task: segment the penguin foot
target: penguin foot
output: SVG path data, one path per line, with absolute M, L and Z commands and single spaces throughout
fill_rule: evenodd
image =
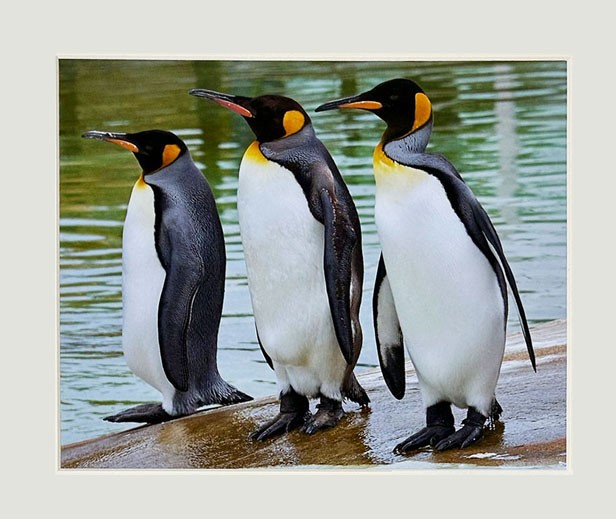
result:
M 464 448 L 478 441 L 483 435 L 484 423 L 488 419 L 471 406 L 467 412 L 467 417 L 462 423 L 464 424 L 462 428 L 434 445 L 435 451 L 442 451 L 458 447 Z
M 117 414 L 105 417 L 103 419 L 110 422 L 133 422 L 154 424 L 164 422 L 180 417 L 170 415 L 163 409 L 161 404 L 150 403 L 146 404 L 142 404 L 123 411 Z
M 310 418 L 310 413 L 300 414 L 302 413 L 279 413 L 274 419 L 268 422 L 260 428 L 250 434 L 248 439 L 261 441 L 291 431 L 300 427 Z
M 342 402 L 325 397 L 321 397 L 320 402 L 317 406 L 317 412 L 312 416 L 308 420 L 301 428 L 301 431 L 310 435 L 322 430 L 334 427 L 341 419 L 345 415 L 341 403 Z
M 308 399 L 292 390 L 285 394 L 281 394 L 280 412 L 277 416 L 249 435 L 249 439 L 261 441 L 271 437 L 279 435 L 301 427 L 311 416 L 309 409 Z
M 488 417 L 491 425 L 496 421 L 499 420 L 500 417 L 503 411 L 502 407 L 496 399 L 496 398 L 493 399 L 490 411 L 490 416 Z
M 416 433 L 410 436 L 396 446 L 393 451 L 396 455 L 412 451 L 428 445 L 434 446 L 446 438 L 455 433 L 453 412 L 452 414 L 450 402 L 440 402 L 431 406 L 426 409 L 426 420 L 427 426 Z
M 400 443 L 395 447 L 393 452 L 396 454 L 401 454 L 415 450 L 428 445 L 433 445 L 448 437 L 455 432 L 455 428 L 452 426 L 443 426 L 437 425 L 435 426 L 429 426 L 422 429 L 409 437 Z

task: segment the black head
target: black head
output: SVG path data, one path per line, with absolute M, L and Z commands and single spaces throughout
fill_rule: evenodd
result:
M 310 118 L 301 105 L 291 98 L 275 95 L 265 95 L 252 98 L 221 93 L 203 89 L 194 89 L 188 92 L 194 96 L 207 98 L 243 116 L 259 142 L 269 142 L 283 138 L 298 132 L 307 125 L 311 123 Z
M 82 137 L 112 142 L 134 153 L 145 175 L 155 172 L 169 165 L 188 151 L 184 142 L 173 133 L 161 130 L 149 130 L 136 133 L 119 133 L 96 131 L 85 132 Z
M 385 136 L 387 140 L 396 139 L 420 129 L 432 121 L 432 106 L 430 100 L 418 84 L 408 79 L 393 79 L 380 84 L 366 92 L 350 97 L 325 103 L 316 108 L 317 112 L 339 108 L 357 108 L 371 111 L 387 123 L 387 130 Z

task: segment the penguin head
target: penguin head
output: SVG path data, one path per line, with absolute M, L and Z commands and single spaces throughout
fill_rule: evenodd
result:
M 134 153 L 142 169 L 144 176 L 153 173 L 169 165 L 187 152 L 187 148 L 184 142 L 173 133 L 161 130 L 149 130 L 136 133 L 120 133 L 97 131 L 85 132 L 82 137 L 112 142 Z
M 310 118 L 300 104 L 291 98 L 277 95 L 264 95 L 252 98 L 221 93 L 204 89 L 191 89 L 188 94 L 209 99 L 243 116 L 259 142 L 271 142 L 294 134 L 311 123 Z
M 393 79 L 380 84 L 368 91 L 357 95 L 325 103 L 316 108 L 316 113 L 337 108 L 356 108 L 370 111 L 386 122 L 387 129 L 383 137 L 385 141 L 398 139 L 425 127 L 431 127 L 432 121 L 432 104 L 422 88 L 413 81 L 406 79 Z

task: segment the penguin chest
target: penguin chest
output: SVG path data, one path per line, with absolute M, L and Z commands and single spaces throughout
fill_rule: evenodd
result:
M 474 244 L 450 203 L 444 188 L 437 178 L 423 171 L 399 166 L 397 170 L 378 171 L 375 165 L 376 181 L 376 195 L 375 218 L 386 267 L 397 312 L 407 346 L 420 378 L 448 393 L 449 400 L 464 404 L 478 376 L 489 380 L 486 391 L 493 391 L 504 348 L 504 306 L 496 276 L 489 262 Z
M 141 180 L 135 184 L 129 202 L 123 232 L 123 347 L 128 366 L 138 376 L 165 394 L 174 392 L 163 371 L 158 341 L 158 306 L 165 278 L 165 272 L 160 262 L 156 251 L 154 229 L 155 222 L 154 193 L 149 186 Z
M 324 226 L 314 218 L 309 209 L 307 199 L 292 172 L 273 162 L 252 160 L 245 156 L 240 169 L 238 196 L 239 221 L 254 315 L 261 342 L 265 350 L 276 364 L 291 367 L 305 368 L 312 372 L 328 372 L 345 365 L 336 340 L 326 290 L 324 272 Z

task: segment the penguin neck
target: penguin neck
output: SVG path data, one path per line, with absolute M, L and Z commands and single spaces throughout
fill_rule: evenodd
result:
M 166 178 L 178 171 L 183 171 L 186 167 L 186 163 L 192 163 L 192 159 L 188 150 L 175 160 L 169 164 L 155 171 L 146 174 L 142 173 L 145 183 L 156 183 L 158 180 Z
M 415 187 L 425 178 L 426 174 L 418 170 L 411 165 L 416 163 L 429 154 L 424 153 L 431 133 L 432 125 L 431 121 L 425 125 L 396 139 L 387 139 L 387 131 L 375 149 L 373 157 L 373 164 L 376 184 L 378 193 L 384 190 L 394 193 L 404 193 Z
M 276 161 L 276 160 L 287 156 L 290 151 L 304 145 L 310 140 L 316 138 L 314 130 L 311 124 L 307 123 L 301 130 L 286 137 L 273 141 L 260 143 L 259 148 L 261 152 L 267 159 Z
M 149 187 L 147 185 L 147 184 L 144 179 L 144 175 L 143 172 L 142 172 L 137 180 L 135 184 L 135 188 L 142 189 Z
M 389 138 L 387 132 L 384 133 L 380 145 L 386 156 L 395 161 L 404 163 L 404 158 L 412 154 L 424 153 L 429 141 L 432 130 L 432 121 L 429 121 L 428 123 L 414 131 L 395 139 Z

